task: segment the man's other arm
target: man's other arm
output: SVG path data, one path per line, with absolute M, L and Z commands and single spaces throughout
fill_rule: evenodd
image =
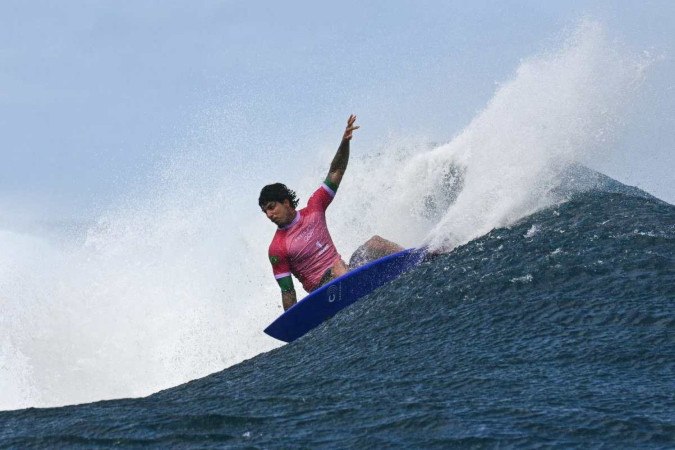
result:
M 281 288 L 282 304 L 285 312 L 297 302 L 296 294 L 291 276 L 287 276 L 276 280 Z
M 297 302 L 296 293 L 295 291 L 289 291 L 287 292 L 282 292 L 282 303 L 284 310 L 285 311 L 292 307 Z

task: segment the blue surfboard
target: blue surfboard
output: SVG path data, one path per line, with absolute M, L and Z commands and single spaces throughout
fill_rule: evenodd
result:
M 371 262 L 348 272 L 344 275 L 335 279 L 309 294 L 286 311 L 267 327 L 264 331 L 272 337 L 287 342 L 294 341 L 333 316 L 338 312 L 383 285 L 393 280 L 421 263 L 426 253 L 425 249 L 407 249 Z

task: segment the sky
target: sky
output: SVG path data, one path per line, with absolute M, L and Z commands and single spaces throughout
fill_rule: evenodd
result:
M 215 165 L 231 164 L 236 170 L 220 172 L 251 186 L 251 199 L 264 179 L 300 176 L 313 150 L 337 141 L 343 120 L 354 111 L 359 117 L 361 146 L 371 149 L 394 134 L 441 143 L 451 140 L 488 102 L 499 85 L 512 77 L 521 61 L 552 46 L 581 19 L 590 18 L 603 24 L 611 38 L 634 51 L 650 53 L 654 60 L 611 150 L 588 160 L 589 165 L 625 183 L 635 185 L 673 204 L 675 199 L 675 1 L 374 1 L 370 2 L 260 1 L 2 1 L 0 8 L 0 214 L 47 219 L 88 219 L 119 199 L 137 196 L 150 189 L 169 161 L 183 161 L 207 172 Z

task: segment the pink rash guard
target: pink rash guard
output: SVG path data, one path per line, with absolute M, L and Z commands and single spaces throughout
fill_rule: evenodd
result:
M 292 274 L 300 281 L 307 292 L 311 292 L 318 287 L 320 281 L 327 270 L 331 268 L 334 263 L 341 258 L 336 249 L 327 228 L 325 211 L 335 196 L 335 192 L 323 183 L 311 196 L 305 208 L 298 210 L 295 219 L 287 226 L 278 228 L 269 247 L 269 256 L 272 264 L 274 276 L 278 280 Z

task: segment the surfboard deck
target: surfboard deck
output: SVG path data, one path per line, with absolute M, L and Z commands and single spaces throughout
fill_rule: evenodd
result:
M 264 332 L 270 336 L 285 342 L 292 342 L 333 316 L 338 312 L 383 285 L 393 280 L 421 263 L 426 253 L 425 249 L 417 249 L 411 248 L 376 260 L 348 272 L 344 275 L 335 279 L 309 294 L 286 311 L 268 326 Z

